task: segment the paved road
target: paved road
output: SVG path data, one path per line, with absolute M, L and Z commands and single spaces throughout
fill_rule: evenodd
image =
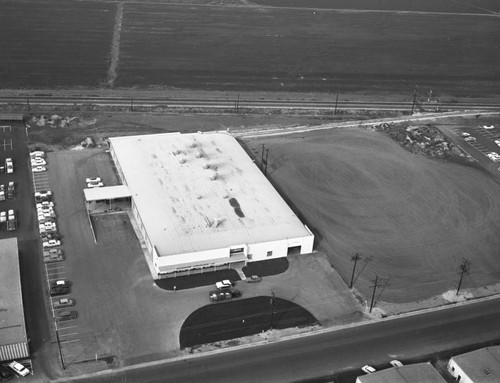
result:
M 176 361 L 146 367 L 126 369 L 110 375 L 79 379 L 83 382 L 142 382 L 146 383 L 191 382 L 293 382 L 302 381 L 339 374 L 335 382 L 352 382 L 361 365 L 368 363 L 380 368 L 388 367 L 388 361 L 395 358 L 406 361 L 431 359 L 434 354 L 449 350 L 467 350 L 468 345 L 481 345 L 500 341 L 500 299 L 495 299 L 401 318 L 378 322 L 373 324 L 345 329 L 236 351 L 231 351 L 192 359 Z

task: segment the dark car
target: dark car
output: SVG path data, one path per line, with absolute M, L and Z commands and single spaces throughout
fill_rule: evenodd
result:
M 249 277 L 246 280 L 246 282 L 251 283 L 257 283 L 261 281 L 263 279 L 259 276 L 257 275 L 253 275 Z
M 56 287 L 51 287 L 50 291 L 50 295 L 53 296 L 67 295 L 71 293 L 71 289 L 70 287 L 60 286 L 54 286 Z
M 13 378 L 14 377 L 14 373 L 8 369 L 8 368 L 2 365 L 0 365 L 0 381 L 7 381 Z
M 221 301 L 241 296 L 241 292 L 238 290 L 234 288 L 221 288 L 223 289 L 219 289 L 211 291 L 210 290 L 209 296 L 210 300 L 215 301 Z
M 76 319 L 78 317 L 78 313 L 76 310 L 72 310 L 70 311 L 62 311 L 58 313 L 57 313 L 55 318 L 57 322 L 67 321 Z
M 47 241 L 52 239 L 59 240 L 61 239 L 61 237 L 58 233 L 54 232 L 44 232 L 46 233 L 42 233 L 40 236 L 42 240 L 42 241 L 47 240 Z

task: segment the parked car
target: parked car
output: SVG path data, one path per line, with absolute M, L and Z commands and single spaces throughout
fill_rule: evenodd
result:
M 1 165 L 0 166 L 0 173 L 5 173 L 5 166 Z
M 38 191 L 34 193 L 34 197 L 50 197 L 52 196 L 52 192 L 49 190 L 41 190 L 43 191 Z
M 15 374 L 21 377 L 24 377 L 31 373 L 30 372 L 27 368 L 20 363 L 15 361 L 12 361 L 8 366 Z
M 496 145 L 500 147 L 500 139 L 499 141 L 498 139 L 494 141 Z
M 3 212 L 0 212 L 0 223 L 6 222 L 7 220 L 7 215 L 5 211 L 1 211 Z
M 469 142 L 475 142 L 478 140 L 475 137 L 471 136 L 467 137 L 464 140 L 464 141 Z
M 5 190 L 5 185 L 1 184 L 0 187 L 0 201 L 4 201 L 6 199 Z
M 67 295 L 71 293 L 71 289 L 70 287 L 60 286 L 50 287 L 50 295 L 52 296 L 56 296 Z
M 211 291 L 209 292 L 209 296 L 210 300 L 215 301 L 221 301 L 241 296 L 241 292 L 239 290 L 232 288 L 223 288 L 217 290 Z
M 100 182 L 103 180 L 99 177 L 89 177 L 91 178 L 86 178 L 85 182 L 88 184 L 89 183 L 96 182 Z
M 71 307 L 75 305 L 75 300 L 71 298 L 60 298 L 60 299 L 54 302 L 53 305 L 54 309 L 58 309 L 62 308 Z
M 62 311 L 58 313 L 57 313 L 55 318 L 57 322 L 67 321 L 76 319 L 78 317 L 78 313 L 76 310 L 72 310 L 70 311 Z
M 52 208 L 54 207 L 54 203 L 51 201 L 44 201 L 36 203 L 36 207 L 39 208 Z
M 51 287 L 57 287 L 55 286 L 64 287 L 68 287 L 72 286 L 72 282 L 71 281 L 63 280 L 58 280 L 51 283 Z
M 47 256 L 55 254 L 59 254 L 62 255 L 63 253 L 62 249 L 56 248 L 51 248 L 49 249 L 44 249 L 43 252 L 43 256 Z
M 32 172 L 45 172 L 47 170 L 46 167 L 42 166 L 36 166 L 32 168 Z
M 43 247 L 45 248 L 52 247 L 56 247 L 61 245 L 61 241 L 59 240 L 50 240 L 46 242 L 43 242 Z
M 402 367 L 403 365 L 403 363 L 398 360 L 393 360 L 389 362 L 392 367 Z
M 87 183 L 87 187 L 90 188 L 95 188 L 102 187 L 104 186 L 103 182 L 97 181 L 99 182 L 91 182 Z
M 46 263 L 54 263 L 64 261 L 64 256 L 61 254 L 51 254 L 43 257 L 43 262 Z
M 34 152 L 30 152 L 30 157 L 33 158 L 44 158 L 45 156 L 45 152 L 43 151 L 32 151 Z
M 376 372 L 376 369 L 373 367 L 369 365 L 366 365 L 362 367 L 361 370 L 367 374 L 370 374 Z
M 489 130 L 494 129 L 494 125 L 486 125 L 482 126 L 484 129 Z
M 233 283 L 229 280 L 225 279 L 227 280 L 223 280 L 218 282 L 217 281 L 215 285 L 217 289 L 227 288 L 228 287 L 232 287 L 233 285 Z
M 470 134 L 466 132 L 463 132 L 459 135 L 462 137 L 469 137 L 470 135 Z
M 13 199 L 15 196 L 15 183 L 12 181 L 10 181 L 8 185 L 7 192 L 7 198 L 9 199 Z
M 257 275 L 253 275 L 249 277 L 245 280 L 249 283 L 254 283 L 259 282 L 263 279 L 259 276 Z
M 42 158 L 34 158 L 32 159 L 31 160 L 31 165 L 32 167 L 37 166 L 45 166 L 47 164 L 45 160 Z
M 57 233 L 42 233 L 40 236 L 42 240 L 49 240 L 53 239 L 60 240 L 61 238 L 61 236 Z M 51 248 L 53 249 L 44 250 L 44 253 L 48 251 L 49 252 L 52 250 L 56 250 L 62 251 L 59 249 Z M 55 252 L 59 253 L 57 251 Z

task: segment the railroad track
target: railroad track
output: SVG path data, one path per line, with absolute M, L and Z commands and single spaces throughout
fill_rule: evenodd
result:
M 340 109 L 347 110 L 383 110 L 400 111 L 411 110 L 413 106 L 412 101 L 402 102 L 374 102 L 352 101 L 312 101 L 290 100 L 222 99 L 157 98 L 115 97 L 88 96 L 82 97 L 70 96 L 66 97 L 48 96 L 0 96 L 0 105 L 24 105 L 28 107 L 37 105 L 44 106 L 65 106 L 94 105 L 104 107 L 127 107 L 131 109 L 141 107 L 152 108 L 156 107 L 169 108 L 197 108 L 220 109 L 291 109 L 324 110 Z M 444 102 L 440 103 L 421 103 L 413 108 L 417 111 L 422 110 L 431 112 L 442 111 L 462 111 L 467 110 L 500 111 L 500 103 L 483 103 Z

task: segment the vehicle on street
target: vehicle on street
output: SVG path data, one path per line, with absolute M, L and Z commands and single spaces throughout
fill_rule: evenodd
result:
M 3 185 L 0 185 L 0 201 L 4 201 L 6 199 L 5 190 L 5 185 L 1 184 Z
M 42 166 L 36 166 L 32 168 L 32 172 L 44 172 L 46 171 L 46 167 Z
M 471 136 L 464 138 L 464 141 L 469 142 L 475 142 L 478 140 L 475 137 Z
M 50 295 L 52 296 L 56 296 L 67 295 L 71 293 L 71 289 L 70 287 L 60 286 L 50 287 Z
M 58 309 L 62 308 L 71 307 L 75 305 L 75 300 L 71 298 L 62 298 L 58 300 L 54 302 L 53 301 L 53 305 L 54 309 Z
M 61 245 L 61 241 L 59 240 L 50 240 L 46 242 L 43 242 L 43 247 L 46 248 L 52 247 L 56 247 Z
M 494 125 L 483 125 L 482 127 L 487 130 L 489 130 L 494 129 Z
M 63 280 L 58 280 L 51 283 L 51 287 L 70 287 L 72 286 L 72 282 L 71 281 Z
M 376 369 L 373 367 L 369 365 L 366 365 L 362 367 L 361 370 L 367 374 L 370 374 L 376 372 Z
M 89 183 L 97 182 L 101 182 L 103 180 L 99 177 L 89 177 L 91 178 L 86 178 L 85 182 L 88 184 Z
M 91 182 L 87 183 L 87 187 L 90 188 L 95 188 L 102 187 L 104 186 L 103 182 L 98 181 L 96 182 Z
M 31 373 L 30 372 L 27 368 L 20 363 L 15 361 L 12 361 L 8 366 L 15 374 L 21 377 L 24 377 Z
M 34 158 L 36 159 L 31 159 L 31 165 L 32 167 L 37 166 L 45 166 L 47 164 L 45 160 L 42 158 Z
M 7 215 L 6 211 L 1 211 L 0 214 L 0 223 L 6 222 L 7 220 Z
M 57 313 L 55 318 L 57 322 L 67 321 L 76 319 L 78 317 L 78 313 L 76 310 L 72 310 L 70 311 L 62 311 L 58 313 Z
M 394 367 L 402 367 L 403 365 L 403 363 L 398 360 L 391 360 L 390 363 L 391 366 Z
M 15 183 L 12 181 L 10 181 L 8 185 L 7 192 L 7 198 L 9 199 L 13 199 L 15 196 Z
M 232 288 L 225 288 L 212 291 L 209 292 L 209 297 L 211 301 L 221 301 L 233 298 L 239 297 L 241 296 L 241 292 L 240 291 L 236 289 L 231 287 Z
M 228 287 L 232 287 L 233 285 L 233 283 L 229 280 L 225 279 L 227 280 L 221 280 L 223 281 L 216 282 L 215 287 L 218 289 L 226 288 Z
M 257 275 L 253 275 L 249 277 L 245 280 L 249 283 L 256 283 L 261 281 L 263 279 L 259 276 Z
M 466 132 L 463 132 L 459 135 L 462 137 L 469 137 L 470 135 L 470 134 Z

